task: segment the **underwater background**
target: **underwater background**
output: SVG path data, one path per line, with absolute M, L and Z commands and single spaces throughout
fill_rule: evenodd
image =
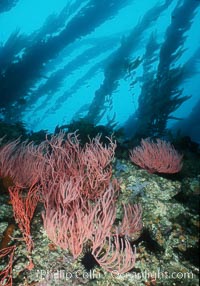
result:
M 0 285 L 129 285 L 186 285 L 196 286 L 199 282 L 199 234 L 200 148 L 200 95 L 199 91 L 200 69 L 200 0 L 82 0 L 0 0 L 0 198 L 1 202 L 0 221 Z M 89 216 L 90 206 L 107 210 L 103 203 L 108 191 L 114 194 L 109 207 L 114 211 L 112 225 L 118 228 L 117 235 L 112 228 L 105 236 L 107 245 L 99 251 L 99 247 L 94 248 L 95 230 L 84 244 L 83 250 L 78 258 L 70 247 L 63 247 L 56 237 L 65 222 L 58 224 L 53 237 L 48 232 L 52 225 L 48 225 L 47 217 L 54 218 L 47 206 L 59 217 L 60 209 L 67 209 L 66 216 L 73 217 L 69 209 L 75 208 L 80 209 L 79 203 L 84 205 L 80 211 Z M 47 194 L 70 188 L 75 189 L 77 181 L 82 185 L 81 200 L 70 198 L 70 205 L 65 206 L 52 193 L 50 200 Z M 107 252 L 112 256 L 112 250 L 119 250 L 120 263 L 125 264 L 115 276 L 113 262 L 110 266 L 101 260 Z M 23 216 L 29 221 L 28 226 L 19 216 L 19 208 L 24 210 Z M 102 215 L 95 217 L 95 225 L 99 227 Z M 34 203 L 35 207 L 30 215 L 27 205 Z M 32 192 L 37 189 L 37 198 L 32 202 Z M 89 178 L 89 183 L 83 180 L 84 176 Z M 127 253 L 130 244 L 133 251 Z M 72 157 L 66 155 L 64 147 Z M 128 263 L 123 257 L 130 257 Z M 17 210 L 14 205 L 21 205 Z
M 115 127 L 124 127 L 127 138 L 139 132 L 146 136 L 159 135 L 163 133 L 166 127 L 181 131 L 184 135 L 188 135 L 194 140 L 199 142 L 199 91 L 198 87 L 200 47 L 199 29 L 200 21 L 199 0 L 181 1 L 133 1 L 129 0 L 109 1 L 39 1 L 4 1 L 0 5 L 0 28 L 0 102 L 1 118 L 9 123 L 23 122 L 28 130 L 37 131 L 43 129 L 53 132 L 57 125 L 61 126 L 82 118 L 96 125 L 111 125 Z

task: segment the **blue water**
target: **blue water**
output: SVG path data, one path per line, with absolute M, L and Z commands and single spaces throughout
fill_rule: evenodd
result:
M 174 0 L 164 1 L 106 0 L 75 1 L 19 0 L 8 6 L 0 4 L 0 98 L 1 118 L 8 122 L 23 121 L 29 130 L 37 131 L 42 129 L 46 129 L 51 132 L 59 125 L 67 124 L 80 118 L 85 118 L 94 124 L 101 124 L 106 125 L 112 123 L 119 127 L 125 127 L 126 136 L 134 134 L 135 126 L 139 129 L 144 128 L 141 119 L 145 120 L 144 112 L 151 107 L 146 115 L 148 118 L 155 109 L 154 103 L 164 101 L 165 94 L 156 96 L 149 103 L 153 90 L 145 97 L 146 105 L 139 106 L 141 95 L 145 90 L 145 76 L 150 76 L 155 80 L 161 81 L 158 74 L 159 64 L 164 66 L 160 69 L 163 77 L 166 61 L 160 58 L 164 44 L 168 45 L 166 51 L 172 50 L 163 58 L 177 54 L 174 60 L 168 59 L 168 72 L 176 68 L 185 74 L 176 80 L 176 84 L 169 84 L 163 89 L 159 89 L 160 94 L 169 87 L 169 93 L 173 90 L 183 90 L 179 97 L 190 96 L 168 114 L 164 128 L 181 128 L 186 135 L 190 135 L 194 141 L 200 141 L 199 116 L 198 111 L 192 117 L 192 122 L 190 127 L 191 111 L 199 104 L 200 39 L 198 31 L 200 26 L 200 1 L 192 0 L 186 0 L 180 1 Z M 155 41 L 154 57 L 148 59 L 148 44 Z M 164 108 L 170 105 L 167 101 L 156 112 L 162 113 Z M 193 8 L 183 10 L 180 20 L 180 8 L 188 5 Z M 145 66 L 148 60 L 152 60 L 146 71 Z

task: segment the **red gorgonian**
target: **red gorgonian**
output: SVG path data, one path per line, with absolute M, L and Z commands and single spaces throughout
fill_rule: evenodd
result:
M 182 166 L 182 158 L 183 156 L 176 151 L 173 145 L 168 142 L 164 141 L 165 140 L 156 139 L 156 142 L 152 141 L 152 140 L 148 138 L 146 139 L 142 139 L 141 142 L 141 146 L 135 147 L 134 149 L 130 151 L 130 158 L 132 162 L 151 173 L 177 173 L 181 170 Z

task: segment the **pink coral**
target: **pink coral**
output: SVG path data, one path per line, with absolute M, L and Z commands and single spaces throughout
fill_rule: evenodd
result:
M 157 139 L 155 143 L 148 138 L 146 139 L 142 139 L 141 142 L 141 146 L 139 146 L 130 151 L 130 158 L 132 162 L 151 173 L 176 173 L 180 171 L 182 167 L 182 155 L 180 155 L 170 143 L 163 140 Z

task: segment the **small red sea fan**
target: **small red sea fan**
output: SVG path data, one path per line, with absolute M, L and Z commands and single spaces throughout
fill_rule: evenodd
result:
M 139 146 L 130 151 L 130 158 L 132 162 L 151 173 L 177 173 L 181 170 L 182 166 L 182 158 L 183 156 L 176 151 L 173 145 L 170 144 L 170 143 L 163 140 L 158 139 L 154 142 L 148 138 L 146 139 L 142 139 L 141 142 L 141 146 Z

